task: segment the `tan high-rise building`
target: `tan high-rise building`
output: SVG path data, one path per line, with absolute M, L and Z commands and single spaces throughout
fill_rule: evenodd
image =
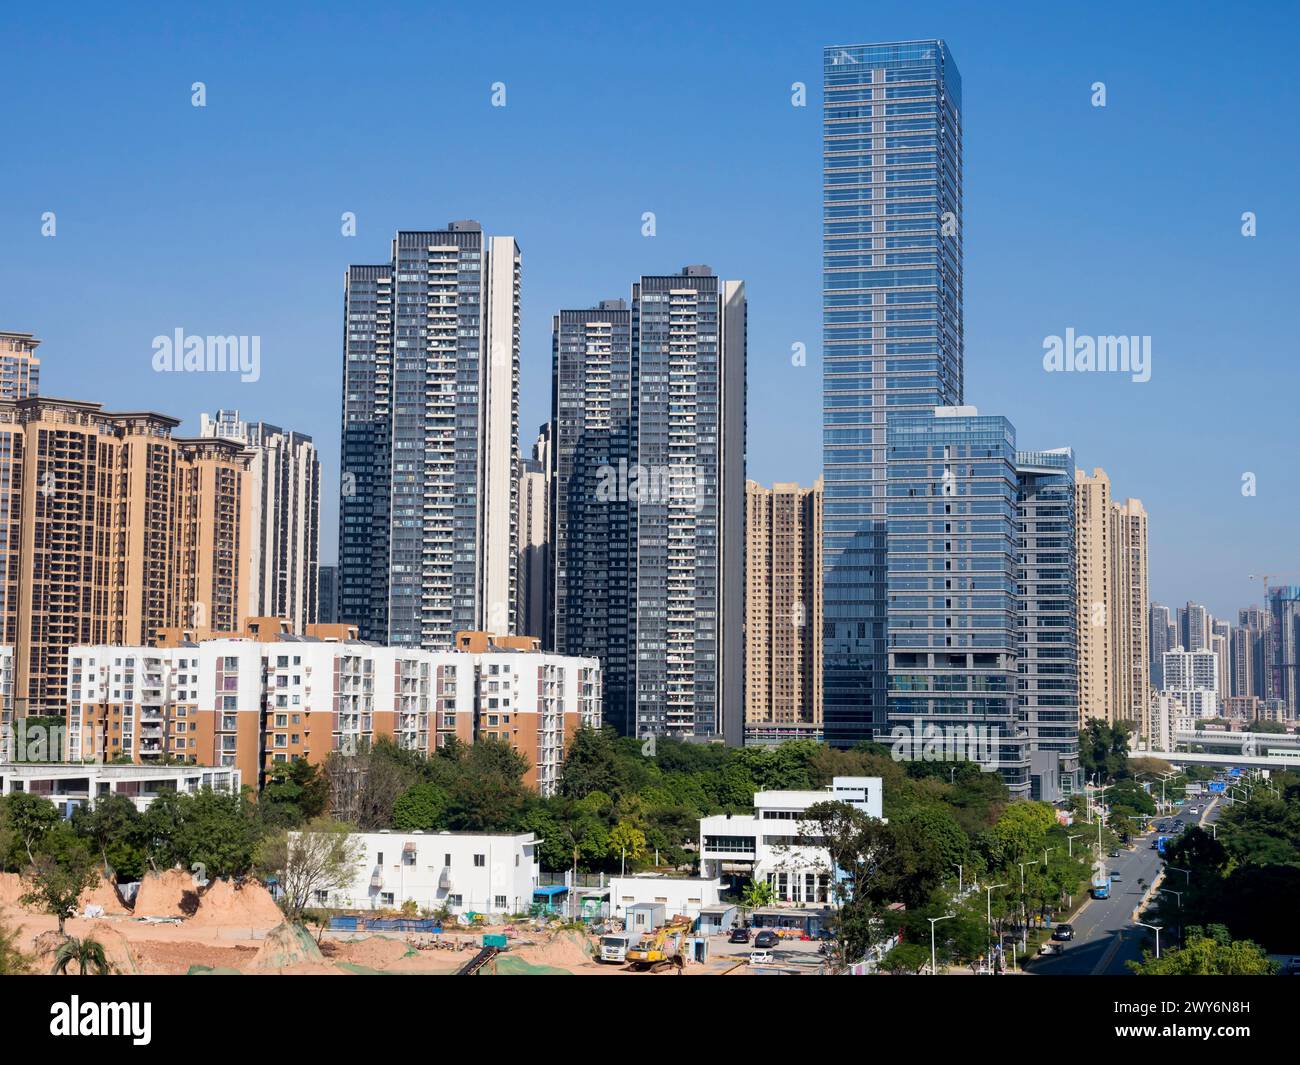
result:
M 820 738 L 823 724 L 822 634 L 823 630 L 822 539 L 823 487 L 820 478 L 811 490 L 792 483 L 776 483 L 770 490 L 750 480 L 746 484 L 746 605 L 745 732 L 748 740 L 771 741 L 797 737 Z
M 234 630 L 242 621 L 240 536 L 248 457 L 238 444 L 220 440 L 186 440 L 171 436 L 179 421 L 153 412 L 108 413 L 97 403 L 33 397 L 0 400 L 0 644 L 14 645 L 13 691 L 16 714 L 65 713 L 68 647 L 79 644 L 142 644 L 158 627 L 187 624 Z
M 1080 709 L 1082 719 L 1095 718 L 1111 724 L 1127 720 L 1144 734 L 1149 730 L 1150 704 L 1147 515 L 1140 501 L 1132 498 L 1122 503 L 1112 500 L 1108 476 L 1098 467 L 1091 476 L 1076 470 L 1076 533 L 1077 551 Z
M 1150 695 L 1149 644 L 1148 547 L 1148 518 L 1141 501 L 1131 498 L 1122 503 L 1112 501 L 1110 515 L 1114 575 L 1112 673 L 1115 679 L 1115 719 L 1132 722 L 1142 735 L 1149 735 Z
M 39 373 L 40 361 L 35 352 L 41 341 L 26 333 L 0 331 L 0 399 L 25 399 L 39 394 Z

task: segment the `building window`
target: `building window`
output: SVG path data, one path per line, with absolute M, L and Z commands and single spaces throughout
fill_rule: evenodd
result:
M 477 868 L 485 867 L 485 854 L 474 854 L 474 866 Z

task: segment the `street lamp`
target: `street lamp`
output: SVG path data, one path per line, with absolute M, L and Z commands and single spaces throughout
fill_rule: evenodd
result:
M 990 946 L 990 954 L 992 949 L 991 897 L 991 892 L 996 889 L 1007 887 L 1007 883 L 990 885 L 986 889 L 986 919 L 988 927 L 988 939 Z
M 1074 835 L 1069 835 L 1067 836 L 1069 847 L 1069 857 L 1072 858 L 1072 848 L 1073 840 L 1077 838 L 1082 838 L 1082 834 L 1076 834 Z
M 1022 947 L 1027 950 L 1027 912 L 1025 898 L 1024 869 L 1028 866 L 1039 864 L 1039 862 L 1036 858 L 1034 861 L 1018 863 L 1020 870 L 1021 883 L 1020 888 L 1022 907 Z
M 935 926 L 940 921 L 953 918 L 957 915 L 950 914 L 945 916 L 936 918 L 929 918 L 931 925 L 931 950 L 932 960 L 931 969 L 931 975 L 937 975 L 937 968 L 935 942 Z
M 1187 878 L 1187 886 L 1190 887 L 1190 877 L 1191 873 L 1190 870 L 1183 868 L 1170 866 L 1166 866 L 1167 869 L 1183 873 Z
M 1159 935 L 1161 930 L 1160 926 L 1139 921 L 1135 924 L 1154 930 L 1156 934 L 1156 959 L 1160 959 L 1160 946 Z

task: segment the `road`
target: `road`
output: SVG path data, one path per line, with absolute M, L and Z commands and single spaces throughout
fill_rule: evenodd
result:
M 1112 886 L 1111 897 L 1105 900 L 1087 899 L 1070 921 L 1075 930 L 1075 939 L 1062 944 L 1064 951 L 1059 955 L 1035 959 L 1026 971 L 1038 975 L 1128 975 L 1127 960 L 1140 960 L 1148 931 L 1132 924 L 1133 911 L 1161 868 L 1162 862 L 1157 851 L 1150 848 L 1151 834 L 1136 838 L 1132 850 L 1121 849 L 1120 858 L 1107 858 L 1107 868 L 1121 877 Z M 1207 824 L 1218 816 L 1221 804 L 1216 799 L 1200 817 L 1200 823 Z M 1172 873 L 1165 885 L 1176 890 L 1181 888 L 1182 874 Z M 1176 814 L 1159 820 L 1173 820 Z M 1162 948 L 1167 944 L 1162 934 Z

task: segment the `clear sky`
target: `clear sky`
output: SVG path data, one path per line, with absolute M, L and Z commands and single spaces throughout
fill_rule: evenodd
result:
M 1293 51 L 1300 19 L 1293 4 L 911 3 L 454 4 L 148 5 L 7 6 L 1 15 L 0 326 L 43 337 L 43 392 L 180 416 L 196 434 L 199 411 L 223 406 L 314 435 L 323 455 L 322 560 L 335 558 L 343 274 L 348 263 L 386 262 L 392 232 L 470 218 L 518 239 L 524 255 L 522 433 L 526 447 L 549 413 L 551 313 L 628 293 L 633 278 L 701 262 L 747 282 L 749 302 L 749 476 L 810 483 L 820 469 L 820 64 L 823 45 L 944 37 L 964 78 L 966 401 L 1015 422 L 1022 447 L 1073 446 L 1082 467 L 1104 466 L 1118 495 L 1141 497 L 1151 516 L 1151 598 L 1172 604 L 1195 598 L 1225 618 L 1260 595 L 1247 573 L 1300 571 L 1300 496 L 1296 306 L 1300 94 Z M 179 328 L 191 333 L 261 336 L 261 380 L 153 372 L 151 339 Z M 1043 372 L 1043 338 L 1070 328 L 1080 334 L 1152 336 L 1152 379 Z M 807 83 L 808 107 L 791 106 L 791 83 Z M 1240 235 L 1244 211 L 1256 212 L 1258 236 Z M 206 83 L 207 107 L 191 106 L 192 82 Z M 356 212 L 357 236 L 341 235 L 342 212 Z M 793 343 L 807 344 L 808 365 L 791 366 Z M 492 83 L 506 83 L 506 107 L 492 107 Z M 645 211 L 656 213 L 657 235 L 641 236 Z M 1096 81 L 1106 83 L 1106 108 L 1091 106 Z M 55 212 L 56 236 L 41 236 L 43 213 Z M 1256 495 L 1242 496 L 1242 474 L 1255 474 Z

